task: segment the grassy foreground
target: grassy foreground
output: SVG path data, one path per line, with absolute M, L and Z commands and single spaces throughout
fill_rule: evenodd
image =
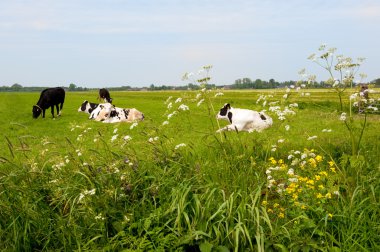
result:
M 105 124 L 89 120 L 87 114 L 76 112 L 83 100 L 96 101 L 96 92 L 67 92 L 62 116 L 52 120 L 50 111 L 46 111 L 46 119 L 32 119 L 32 106 L 38 101 L 39 93 L 0 93 L 0 105 L 2 139 L 0 153 L 0 250 L 13 251 L 300 251 L 380 251 L 380 117 L 376 114 L 354 114 L 355 126 L 352 131 L 362 135 L 357 154 L 353 155 L 350 134 L 340 117 L 337 95 L 328 90 L 307 90 L 307 94 L 293 91 L 284 98 L 285 90 L 253 91 L 223 91 L 213 90 L 196 92 L 115 92 L 111 94 L 116 106 L 128 108 L 134 107 L 145 113 L 146 120 L 135 124 Z M 261 133 L 234 132 L 214 133 L 228 122 L 215 120 L 216 111 L 226 102 L 236 107 L 258 110 L 266 109 L 273 118 L 275 125 Z M 372 97 L 380 98 L 378 92 Z

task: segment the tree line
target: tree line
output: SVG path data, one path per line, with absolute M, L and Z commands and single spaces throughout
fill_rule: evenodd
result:
M 296 86 L 296 85 L 300 84 L 296 81 L 289 81 L 279 82 L 272 79 L 268 81 L 262 80 L 260 79 L 252 80 L 249 78 L 242 78 L 237 80 L 232 84 L 223 86 L 214 84 L 207 84 L 204 88 L 211 89 L 217 88 L 232 89 L 268 89 L 288 87 L 292 85 Z M 166 90 L 198 90 L 204 87 L 191 83 L 181 86 L 172 86 L 168 85 L 156 86 L 152 84 L 148 87 L 134 87 L 128 86 L 112 87 L 107 88 L 112 91 L 138 91 L 147 90 L 151 91 Z M 16 83 L 11 86 L 0 86 L 0 92 L 40 92 L 48 87 L 41 87 L 37 86 L 25 87 L 17 83 Z M 73 83 L 72 83 L 67 87 L 62 87 L 68 91 L 86 91 L 95 90 L 98 88 L 92 88 L 80 87 Z M 306 85 L 310 88 L 328 88 L 332 86 L 323 81 L 317 82 L 315 81 Z M 376 87 L 380 87 L 380 78 L 379 78 L 365 84 L 371 84 Z

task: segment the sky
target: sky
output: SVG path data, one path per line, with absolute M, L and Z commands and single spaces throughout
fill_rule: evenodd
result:
M 78 86 L 91 88 L 124 86 L 141 87 L 168 85 L 173 86 L 185 85 L 190 81 L 182 81 L 184 72 L 196 72 L 206 65 L 212 65 L 210 82 L 219 85 L 233 84 L 238 78 L 284 81 L 301 79 L 298 73 L 304 67 L 309 74 L 316 74 L 319 81 L 327 79 L 327 72 L 316 64 L 307 59 L 322 44 L 338 48 L 336 53 L 355 58 L 362 57 L 366 58 L 359 71 L 368 75 L 366 82 L 380 78 L 380 0 L 194 0 L 0 0 L 0 86 L 10 86 L 17 83 L 23 86 L 69 86 L 70 82 Z

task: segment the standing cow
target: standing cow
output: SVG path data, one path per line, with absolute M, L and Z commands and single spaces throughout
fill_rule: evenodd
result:
M 104 100 L 104 102 L 111 103 L 112 103 L 112 97 L 111 99 L 110 94 L 108 90 L 104 88 L 100 89 L 99 90 L 99 99 Z
M 39 99 L 36 105 L 34 105 L 32 110 L 33 114 L 33 118 L 38 118 L 42 111 L 42 117 L 45 118 L 45 110 L 51 107 L 51 112 L 54 119 L 54 106 L 56 106 L 57 114 L 59 116 L 60 116 L 64 101 L 65 97 L 65 93 L 64 89 L 60 87 L 55 87 L 57 88 L 49 88 L 42 91 Z M 60 108 L 59 106 L 60 103 Z

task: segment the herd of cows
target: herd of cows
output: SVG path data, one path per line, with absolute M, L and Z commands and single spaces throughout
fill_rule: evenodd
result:
M 112 103 L 112 98 L 111 98 L 108 90 L 103 88 L 99 90 L 99 99 L 105 102 L 100 104 L 96 103 L 91 103 L 86 100 L 82 104 L 79 108 L 77 112 L 84 112 L 90 114 L 89 119 L 92 119 L 96 121 L 101 121 L 105 123 L 127 122 L 131 122 L 145 119 L 144 118 L 144 114 L 136 109 L 131 107 L 131 109 L 115 107 Z M 51 113 L 54 119 L 54 106 L 57 112 L 57 116 L 60 116 L 61 112 L 65 98 L 65 93 L 64 89 L 60 87 L 50 88 L 46 89 L 41 92 L 40 97 L 36 105 L 34 105 L 32 110 L 33 114 L 33 118 L 38 118 L 41 114 L 44 119 L 46 109 L 51 108 Z
M 106 123 L 129 122 L 144 120 L 144 114 L 136 109 L 134 108 L 120 108 L 114 106 L 108 90 L 103 88 L 99 90 L 99 99 L 104 101 L 104 103 L 92 103 L 85 100 L 79 108 L 77 112 L 84 112 L 90 114 L 89 119 Z M 230 104 L 225 104 L 218 113 L 216 118 L 226 120 L 230 122 L 230 124 L 218 130 L 217 132 L 226 131 L 246 131 L 250 132 L 255 131 L 261 132 L 263 130 L 272 126 L 273 122 L 272 118 L 263 112 L 259 112 L 251 110 L 235 108 L 231 107 Z M 51 112 L 54 119 L 54 107 L 56 107 L 57 115 L 60 116 L 65 98 L 65 92 L 63 88 L 58 87 L 56 88 L 49 88 L 42 91 L 39 99 L 36 105 L 33 106 L 33 117 L 37 118 L 42 114 L 43 119 L 45 116 L 45 110 L 51 107 Z

